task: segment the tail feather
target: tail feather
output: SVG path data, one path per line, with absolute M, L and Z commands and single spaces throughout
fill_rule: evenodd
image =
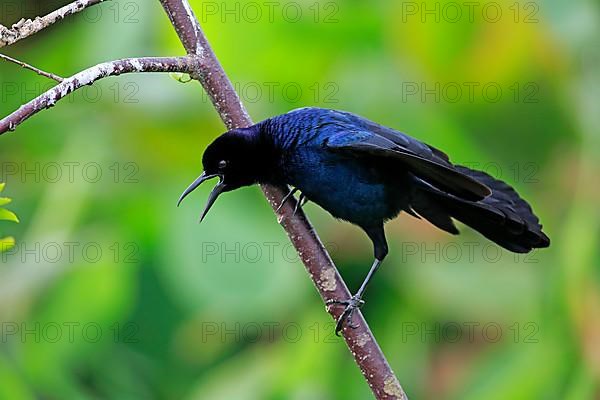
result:
M 544 233 L 537 217 L 533 212 L 530 205 L 509 185 L 483 172 L 460 166 L 454 166 L 458 171 L 467 174 L 492 189 L 492 194 L 482 200 L 476 201 L 465 200 L 440 190 L 424 181 L 417 178 L 418 183 L 417 188 L 412 197 L 411 206 L 412 210 L 438 227 L 452 233 L 458 232 L 450 219 L 451 216 L 478 231 L 486 237 L 503 247 L 514 252 L 521 253 L 529 252 L 534 248 L 543 248 L 549 246 L 550 240 Z

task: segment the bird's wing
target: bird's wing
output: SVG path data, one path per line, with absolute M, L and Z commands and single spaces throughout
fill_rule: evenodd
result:
M 490 195 L 491 191 L 487 186 L 455 168 L 444 153 L 417 140 L 401 133 L 365 120 L 361 118 L 364 130 L 357 129 L 356 121 L 352 121 L 346 128 L 328 138 L 324 145 L 333 152 L 350 154 L 354 156 L 378 159 L 395 160 L 416 176 L 442 190 L 466 200 L 477 201 Z

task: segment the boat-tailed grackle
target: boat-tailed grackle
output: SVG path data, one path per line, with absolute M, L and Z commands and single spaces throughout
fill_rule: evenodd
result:
M 452 234 L 458 234 L 453 219 L 463 222 L 497 244 L 513 252 L 522 253 L 549 246 L 550 241 L 528 203 L 509 185 L 483 172 L 452 164 L 445 153 L 400 132 L 347 112 L 316 108 L 302 108 L 263 121 L 248 128 L 230 130 L 219 137 L 205 150 L 202 161 L 204 172 L 182 195 L 178 203 L 203 182 L 214 177 L 220 180 L 211 193 L 200 219 L 201 221 L 221 193 L 257 183 L 267 183 L 285 188 L 292 187 L 286 200 L 298 190 L 302 193 L 297 206 L 305 199 L 316 203 L 337 218 L 345 220 L 361 227 L 373 242 L 375 260 L 360 288 L 351 299 L 330 300 L 329 304 L 341 304 L 346 307 L 336 326 L 336 335 L 342 328 L 345 320 L 350 320 L 355 309 L 363 304 L 363 295 L 366 287 L 388 252 L 383 224 L 403 211 L 417 218 L 423 218 L 439 228 Z

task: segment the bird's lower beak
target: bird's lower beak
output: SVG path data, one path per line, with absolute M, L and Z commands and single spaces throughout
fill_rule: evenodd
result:
M 202 221 L 218 197 L 225 189 L 226 185 L 223 181 L 223 175 L 213 174 L 209 175 L 204 172 L 183 192 L 180 198 L 177 205 L 179 206 L 184 199 L 189 194 L 193 191 L 204 182 L 215 177 L 219 177 L 220 179 L 219 183 L 214 187 L 210 194 L 206 205 L 204 210 L 201 215 L 200 222 Z

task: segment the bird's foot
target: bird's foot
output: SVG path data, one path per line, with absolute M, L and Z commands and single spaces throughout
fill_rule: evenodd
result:
M 340 333 L 346 321 L 348 322 L 348 326 L 353 329 L 357 329 L 358 325 L 352 325 L 352 317 L 355 311 L 361 307 L 364 303 L 360 296 L 354 295 L 348 300 L 328 300 L 326 303 L 327 306 L 334 305 L 345 305 L 345 309 L 337 321 L 335 332 L 336 336 L 340 336 L 339 332 Z
M 301 193 L 296 203 L 293 214 L 295 215 L 300 208 L 305 204 L 309 201 L 308 200 L 306 196 L 302 193 Z
M 299 189 L 297 188 L 292 188 L 284 197 L 279 205 L 276 210 L 276 213 L 279 213 L 280 210 L 283 206 L 295 193 L 299 191 Z M 301 193 L 298 199 L 294 208 L 293 215 L 295 215 L 302 206 L 308 202 L 308 198 L 302 193 Z
M 299 189 L 297 188 L 293 188 L 285 195 L 280 204 L 276 210 L 276 211 L 278 214 L 280 210 L 289 198 L 293 196 Z

